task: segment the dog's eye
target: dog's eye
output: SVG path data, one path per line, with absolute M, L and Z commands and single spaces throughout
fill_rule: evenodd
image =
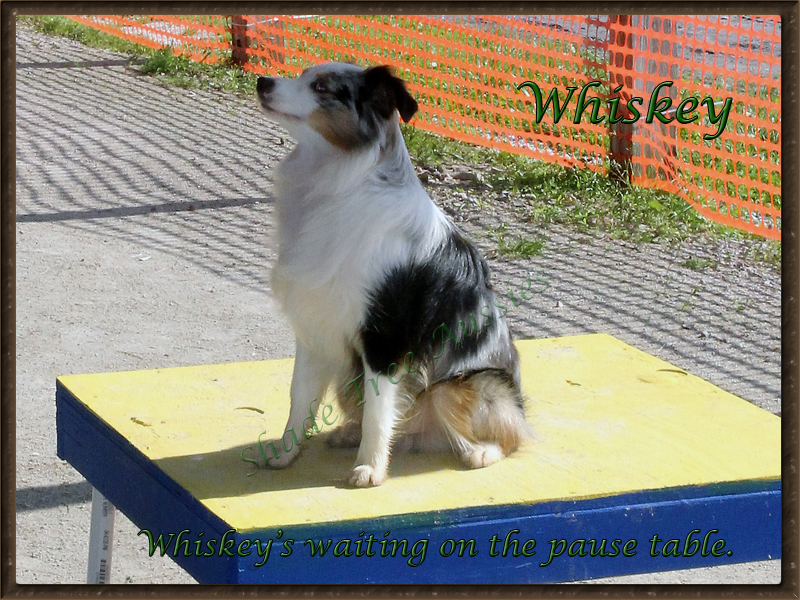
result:
M 329 91 L 324 81 L 320 80 L 316 80 L 312 86 L 315 92 L 322 93 Z

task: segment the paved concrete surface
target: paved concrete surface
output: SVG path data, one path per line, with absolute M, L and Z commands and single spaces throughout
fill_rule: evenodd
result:
M 286 357 L 293 354 L 292 332 L 271 296 L 267 275 L 276 255 L 270 169 L 288 150 L 280 129 L 265 120 L 250 99 L 165 86 L 129 67 L 123 56 L 17 28 L 17 575 L 18 583 L 83 583 L 86 576 L 91 489 L 79 474 L 56 457 L 54 382 L 57 375 Z M 540 233 L 548 240 L 542 255 L 522 260 L 491 259 L 499 289 L 516 288 L 529 272 L 542 272 L 551 284 L 547 291 L 508 313 L 517 337 L 564 335 L 605 331 L 774 412 L 780 412 L 780 279 L 777 273 L 743 259 L 744 246 L 734 243 L 712 246 L 697 241 L 673 246 L 635 245 L 554 227 Z M 487 208 L 477 209 L 476 191 L 454 186 L 451 174 L 439 173 L 430 182 L 430 191 L 491 256 L 493 243 L 487 233 L 501 221 L 526 230 L 525 208 L 513 198 L 495 195 Z M 113 583 L 190 583 L 195 580 L 167 559 L 148 556 L 137 526 L 117 515 L 112 576 Z M 781 561 L 773 561 L 616 578 L 607 581 L 631 583 L 779 583 Z M 696 273 L 679 265 L 690 255 L 723 257 L 718 268 Z

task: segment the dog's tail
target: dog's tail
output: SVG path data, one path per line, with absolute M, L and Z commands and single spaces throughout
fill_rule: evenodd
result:
M 525 418 L 523 398 L 515 377 L 501 369 L 487 369 L 462 377 L 455 378 L 438 384 L 429 391 L 431 404 L 437 419 L 447 434 L 451 444 L 466 465 L 472 468 L 487 466 L 503 458 L 516 450 L 522 442 L 532 437 L 532 430 Z

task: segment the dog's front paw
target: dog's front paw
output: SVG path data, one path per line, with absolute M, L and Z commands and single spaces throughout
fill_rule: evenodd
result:
M 354 487 L 369 487 L 378 486 L 382 484 L 386 478 L 386 470 L 379 471 L 370 465 L 356 465 L 351 471 L 349 479 L 349 484 Z
M 273 455 L 267 458 L 267 465 L 273 469 L 282 469 L 288 467 L 296 460 L 300 453 L 300 449 L 295 446 L 288 452 L 281 453 L 276 459 Z
M 473 469 L 486 467 L 504 458 L 505 455 L 499 445 L 495 444 L 476 445 L 472 450 L 462 454 L 461 459 L 465 466 Z

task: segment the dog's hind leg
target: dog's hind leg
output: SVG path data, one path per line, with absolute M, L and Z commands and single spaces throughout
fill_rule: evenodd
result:
M 354 421 L 348 421 L 332 430 L 326 439 L 327 445 L 332 448 L 354 448 L 359 446 L 361 441 L 362 435 L 361 423 Z
M 360 445 L 362 433 L 364 378 L 365 373 L 363 364 L 360 356 L 354 354 L 351 364 L 340 372 L 335 383 L 335 391 L 338 403 L 343 413 L 343 418 L 340 425 L 333 429 L 326 438 L 327 445 L 334 448 L 354 448 Z
M 474 468 L 486 466 L 503 458 L 504 454 L 498 445 L 482 443 L 475 436 L 472 424 L 472 415 L 477 402 L 477 395 L 473 387 L 467 381 L 461 380 L 440 383 L 430 390 L 429 395 L 430 402 L 437 419 L 443 428 L 454 451 L 467 466 Z
M 486 466 L 514 452 L 522 442 L 531 437 L 531 428 L 525 418 L 523 397 L 513 378 L 508 373 L 495 370 L 489 370 L 474 374 L 468 381 L 475 393 L 475 401 L 472 414 L 472 429 L 474 437 L 480 441 L 484 449 L 478 449 L 466 456 L 462 456 L 463 463 L 472 468 Z
M 466 467 L 473 468 L 489 466 L 507 456 L 516 449 L 523 440 L 529 437 L 529 426 L 525 420 L 520 393 L 511 380 L 491 369 L 474 375 L 466 379 L 451 381 L 441 384 L 431 391 L 431 401 L 440 422 L 446 430 L 452 446 Z
M 297 340 L 295 361 L 290 393 L 291 399 L 290 415 L 281 440 L 275 444 L 279 456 L 268 456 L 267 463 L 269 467 L 278 469 L 287 467 L 298 457 L 301 444 L 319 429 L 319 425 L 315 425 L 315 416 L 333 376 L 330 366 L 322 359 L 316 356 Z

